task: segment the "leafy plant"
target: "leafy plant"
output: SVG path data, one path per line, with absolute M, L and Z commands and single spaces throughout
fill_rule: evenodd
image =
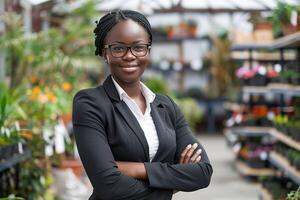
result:
M 178 104 L 182 111 L 189 125 L 193 131 L 196 131 L 196 126 L 201 120 L 203 116 L 204 111 L 200 108 L 197 102 L 192 98 L 191 98 L 185 97 L 187 98 L 176 99 L 177 104 Z
M 154 77 L 156 78 L 147 79 L 145 82 L 145 83 L 153 92 L 158 93 L 165 94 L 169 95 L 170 94 L 170 90 L 169 89 L 162 78 L 163 77 Z
M 292 12 L 292 11 L 296 10 L 296 7 L 280 0 L 277 0 L 277 4 L 276 8 L 272 11 L 272 15 L 271 18 L 273 25 L 273 32 L 276 37 L 281 36 L 282 34 L 282 24 L 290 24 L 290 20 Z
M 179 98 L 175 98 L 173 94 L 172 94 L 162 78 L 156 77 L 157 78 L 152 78 L 145 81 L 145 83 L 153 92 L 167 95 L 172 96 L 172 97 L 181 109 L 187 121 L 191 128 L 195 131 L 196 127 L 196 124 L 202 119 L 203 113 L 203 112 L 197 103 L 198 102 L 194 99 L 189 97 Z
M 287 200 L 299 200 L 300 198 L 300 187 L 297 187 L 299 188 L 295 191 L 292 191 L 287 194 Z
M 24 118 L 23 119 L 27 117 L 24 111 L 20 106 L 19 103 L 22 97 L 18 96 L 19 95 L 19 91 L 17 90 L 13 91 L 13 90 L 8 89 L 6 85 L 0 82 L 0 92 L 1 90 L 0 97 L 0 128 L 12 123 L 12 119 L 20 118 Z

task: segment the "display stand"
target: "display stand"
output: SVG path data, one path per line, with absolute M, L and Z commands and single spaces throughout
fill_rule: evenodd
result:
M 232 51 L 232 58 L 239 60 L 247 60 L 252 68 L 254 61 L 273 62 L 280 62 L 281 66 L 284 68 L 286 61 L 293 61 L 298 63 L 298 68 L 296 69 L 300 72 L 300 32 L 278 39 L 269 44 L 241 44 L 233 45 L 231 49 Z M 234 128 L 228 128 L 224 130 L 224 134 L 229 144 L 236 144 L 241 137 L 246 138 L 261 134 L 259 131 L 269 135 L 277 141 L 297 151 L 300 151 L 300 143 L 289 136 L 272 127 L 267 128 L 255 127 L 238 127 Z M 286 106 L 283 100 L 287 97 L 300 96 L 300 86 L 296 85 L 281 83 L 271 83 L 265 86 L 242 86 L 241 91 L 242 94 L 253 95 L 269 95 L 267 94 L 275 95 L 275 94 L 280 96 L 280 103 L 279 105 L 281 112 L 294 109 L 290 106 Z M 270 151 L 267 159 L 272 167 L 270 169 L 274 171 L 273 175 L 276 176 L 287 178 L 296 185 L 300 185 L 300 171 L 290 164 L 288 160 L 273 150 Z M 245 108 L 250 106 L 244 104 L 232 102 L 226 102 L 224 105 L 229 111 L 240 112 Z M 268 200 L 273 198 L 265 189 L 261 187 L 260 192 L 260 200 Z M 235 164 L 244 170 L 245 175 L 251 174 L 252 170 L 246 170 L 245 163 L 241 164 L 239 161 Z M 294 52 L 284 52 L 287 50 L 294 50 Z M 236 53 L 236 51 L 242 53 Z M 268 174 L 272 176 L 272 173 Z M 266 55 L 268 56 L 261 56 Z

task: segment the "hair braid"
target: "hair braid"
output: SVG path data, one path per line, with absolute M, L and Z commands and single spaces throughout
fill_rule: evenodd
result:
M 128 10 L 119 10 L 117 11 L 111 12 L 105 15 L 101 18 L 99 22 L 96 22 L 97 26 L 94 30 L 95 36 L 95 43 L 94 43 L 96 48 L 95 53 L 95 55 L 99 55 L 102 56 L 102 50 L 104 45 L 104 41 L 107 34 L 118 22 L 122 20 L 126 20 L 130 19 L 138 23 L 146 30 L 149 35 L 150 43 L 152 42 L 152 35 L 151 26 L 149 22 L 146 17 L 142 14 L 136 11 Z

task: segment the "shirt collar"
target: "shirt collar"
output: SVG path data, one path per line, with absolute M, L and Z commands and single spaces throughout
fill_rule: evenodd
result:
M 142 93 L 146 100 L 147 105 L 149 102 L 149 104 L 153 102 L 155 98 L 155 95 L 144 83 L 140 82 Z M 110 76 L 112 77 L 112 80 L 115 86 L 120 97 L 120 100 L 123 100 L 125 97 L 130 98 L 129 96 L 124 90 L 117 82 L 113 77 L 114 76 Z

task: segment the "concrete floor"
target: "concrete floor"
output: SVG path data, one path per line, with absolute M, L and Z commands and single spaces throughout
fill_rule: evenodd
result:
M 259 200 L 259 194 L 257 185 L 248 181 L 237 173 L 233 166 L 234 161 L 234 157 L 230 149 L 226 144 L 225 138 L 221 135 L 198 135 L 199 140 L 206 150 L 208 154 L 214 169 L 212 180 L 209 187 L 204 189 L 193 192 L 179 192 L 174 195 L 172 200 Z

